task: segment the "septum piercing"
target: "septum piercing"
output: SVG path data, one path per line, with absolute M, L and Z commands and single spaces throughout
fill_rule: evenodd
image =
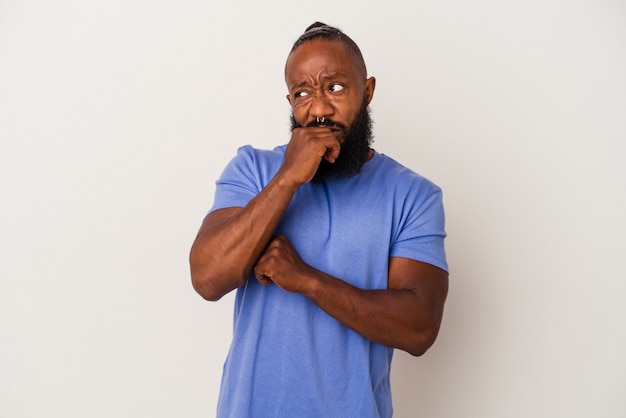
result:
M 325 121 L 325 117 L 322 117 L 321 119 L 318 117 L 316 117 L 316 123 L 324 123 Z

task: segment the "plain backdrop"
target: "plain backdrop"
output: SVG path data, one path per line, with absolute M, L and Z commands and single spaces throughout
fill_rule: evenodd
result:
M 284 61 L 293 42 L 316 19 L 342 28 L 360 44 L 371 74 L 379 81 L 371 108 L 375 124 L 375 147 L 443 187 L 447 218 L 450 291 L 439 339 L 427 354 L 417 359 L 396 350 L 391 380 L 397 417 L 461 418 L 568 417 L 626 417 L 626 250 L 626 3 L 620 0 L 328 1 L 301 3 L 284 0 L 255 1 L 165 0 L 84 1 L 0 0 L 0 417 L 213 417 L 222 367 L 231 335 L 232 295 L 210 304 L 193 292 L 188 271 L 188 251 L 204 215 L 212 204 L 215 180 L 241 144 L 270 148 L 289 141 L 289 110 L 283 78 Z

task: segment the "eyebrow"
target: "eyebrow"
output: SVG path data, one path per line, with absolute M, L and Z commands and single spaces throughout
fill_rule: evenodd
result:
M 333 79 L 341 78 L 346 79 L 349 77 L 342 73 L 336 72 L 321 77 L 321 81 L 324 82 Z M 290 90 L 296 89 L 310 85 L 308 81 L 304 80 L 290 86 Z

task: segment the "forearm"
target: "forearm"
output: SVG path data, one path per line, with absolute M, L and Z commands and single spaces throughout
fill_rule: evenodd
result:
M 399 348 L 415 355 L 421 355 L 432 345 L 438 333 L 448 289 L 448 273 L 432 265 L 407 258 L 393 257 L 389 259 L 387 289 L 377 290 L 366 290 L 358 288 L 313 267 L 303 261 L 295 249 L 284 235 L 279 235 L 270 242 L 254 269 L 257 279 L 265 284 L 275 284 L 285 291 L 303 294 L 334 318 L 356 332 L 373 341 L 390 347 Z
M 196 291 L 208 300 L 216 300 L 232 290 L 244 284 L 251 272 L 258 258 L 271 238 L 282 215 L 286 209 L 298 186 L 288 181 L 279 173 L 262 191 L 243 208 L 225 210 L 225 214 L 208 215 L 202 226 L 191 249 L 190 260 L 192 282 Z
M 322 272 L 317 271 L 309 280 L 309 285 L 303 293 L 327 313 L 352 330 L 373 341 L 389 347 L 401 349 L 415 355 L 421 355 L 433 344 L 439 329 L 441 318 L 440 314 L 421 301 L 420 296 L 415 290 L 405 289 L 363 290 Z

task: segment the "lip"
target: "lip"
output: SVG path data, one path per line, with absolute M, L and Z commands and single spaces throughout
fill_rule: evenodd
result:
M 339 128 L 335 127 L 331 127 L 329 128 L 334 136 L 339 140 L 341 140 L 343 137 L 343 130 Z

